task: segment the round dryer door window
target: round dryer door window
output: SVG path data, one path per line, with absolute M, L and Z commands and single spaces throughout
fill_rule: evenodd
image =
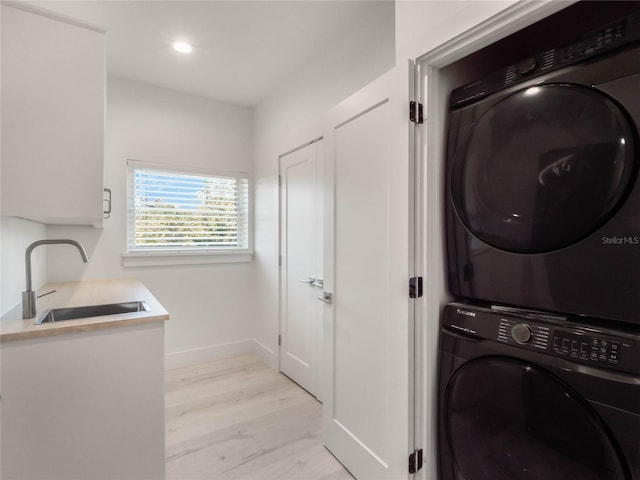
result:
M 447 387 L 444 401 L 445 431 L 455 465 L 455 480 L 566 480 L 570 479 L 591 480 L 626 480 L 631 478 L 618 452 L 618 448 L 594 410 L 573 390 L 550 372 L 519 360 L 506 357 L 485 357 L 468 362 L 454 374 Z
M 451 179 L 452 201 L 461 220 L 475 237 L 496 248 L 515 253 L 543 253 L 566 247 L 587 237 L 604 224 L 622 204 L 636 176 L 634 145 L 634 131 L 631 121 L 619 105 L 605 94 L 584 86 L 560 84 L 548 84 L 519 91 L 498 102 L 475 121 L 466 138 L 455 153 Z

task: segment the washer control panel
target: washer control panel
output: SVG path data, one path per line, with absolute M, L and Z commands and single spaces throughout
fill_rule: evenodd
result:
M 591 362 L 606 362 L 615 365 L 619 365 L 621 360 L 622 350 L 622 342 L 608 338 L 564 332 L 560 332 L 554 333 L 552 348 L 554 353 L 558 355 Z
M 591 324 L 586 318 L 576 319 L 527 310 L 495 306 L 480 306 L 454 302 L 445 307 L 442 323 L 443 330 L 465 337 L 494 342 L 513 348 L 523 349 L 595 367 L 640 374 L 640 327 L 633 325 L 613 327 L 605 322 L 593 320 Z
M 508 318 L 500 318 L 497 340 L 501 342 L 523 346 L 527 346 L 537 350 L 544 350 L 556 356 L 597 363 L 605 362 L 612 365 L 619 365 L 621 360 L 623 342 L 603 336 L 596 336 L 573 332 L 562 329 L 538 324 L 530 321 L 524 322 Z
M 523 345 L 529 345 L 534 348 L 543 350 L 547 350 L 549 346 L 549 327 L 537 324 L 519 322 L 519 321 L 507 318 L 501 318 L 499 326 L 497 340 L 508 343 Z

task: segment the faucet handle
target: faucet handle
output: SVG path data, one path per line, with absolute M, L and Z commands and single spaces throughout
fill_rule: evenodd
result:
M 31 290 L 22 292 L 22 318 L 25 319 L 35 318 L 37 309 L 36 308 L 36 292 Z

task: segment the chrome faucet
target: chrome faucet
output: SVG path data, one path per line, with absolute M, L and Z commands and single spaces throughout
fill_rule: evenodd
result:
M 37 247 L 41 245 L 58 244 L 69 244 L 75 246 L 79 251 L 84 263 L 88 263 L 88 258 L 84 248 L 78 241 L 67 239 L 51 239 L 47 240 L 41 240 L 34 242 L 27 247 L 25 254 L 26 282 L 26 291 L 22 292 L 22 319 L 28 319 L 36 316 L 36 292 L 32 290 L 31 269 L 31 252 Z

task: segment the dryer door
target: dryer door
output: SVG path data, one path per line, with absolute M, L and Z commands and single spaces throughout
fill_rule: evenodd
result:
M 604 224 L 621 205 L 633 182 L 636 171 L 633 147 L 635 139 L 631 121 L 622 108 L 608 96 L 594 89 L 576 85 L 548 84 L 519 91 L 501 100 L 478 118 L 455 153 L 450 186 L 453 204 L 462 222 L 479 239 L 498 249 L 518 253 L 543 253 L 566 247 L 588 236 Z
M 569 479 L 592 480 L 627 480 L 631 477 L 614 440 L 597 414 L 576 392 L 551 373 L 519 360 L 506 357 L 483 357 L 464 364 L 451 378 L 445 392 L 443 409 L 445 437 L 453 458 L 453 477 L 445 480 L 565 480 Z

